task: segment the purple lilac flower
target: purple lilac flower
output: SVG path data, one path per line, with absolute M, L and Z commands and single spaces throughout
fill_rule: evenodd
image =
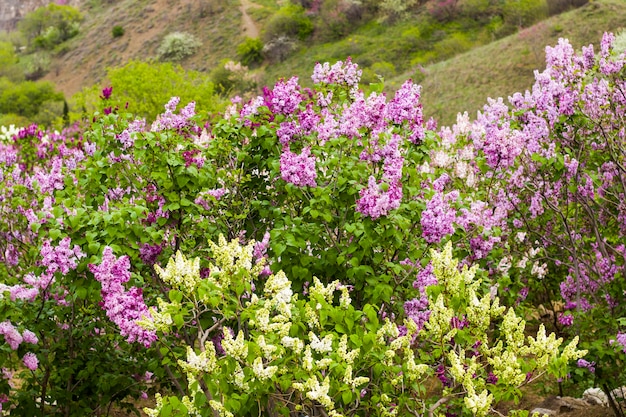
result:
M 595 362 L 590 362 L 582 358 L 577 361 L 577 366 L 580 368 L 587 368 L 591 373 L 595 373 Z
M 454 233 L 454 223 L 456 219 L 456 210 L 449 204 L 458 198 L 458 192 L 456 190 L 444 195 L 442 192 L 436 192 L 432 199 L 427 202 L 426 208 L 422 213 L 420 221 L 422 228 L 422 234 L 425 240 L 429 243 L 439 243 L 443 237 Z
M 151 245 L 147 243 L 140 246 L 140 258 L 144 264 L 151 266 L 155 264 L 157 260 L 163 249 L 163 244 L 155 245 Z
M 103 100 L 107 100 L 110 99 L 112 92 L 113 88 L 112 86 L 108 86 L 108 87 L 103 88 L 101 97 L 99 97 Z
M 62 274 L 66 274 L 77 267 L 78 260 L 86 256 L 81 250 L 78 245 L 74 245 L 74 247 L 70 248 L 71 242 L 71 238 L 67 237 L 62 239 L 57 247 L 52 247 L 49 240 L 45 240 L 40 250 L 40 254 L 43 258 L 41 264 L 47 268 L 46 271 L 47 274 L 53 274 L 59 270 Z
M 33 344 L 37 344 L 38 342 L 38 338 L 32 331 L 28 330 L 24 330 L 22 333 L 23 341 L 27 343 Z
M 357 64 L 352 63 L 351 59 L 349 56 L 345 62 L 339 61 L 331 66 L 327 61 L 323 64 L 318 63 L 315 65 L 313 74 L 311 78 L 315 84 L 327 84 L 344 85 L 350 88 L 351 92 L 356 93 L 362 73 Z
M 16 350 L 23 341 L 23 337 L 10 321 L 6 320 L 0 324 L 0 334 L 4 336 L 6 343 L 10 346 L 12 350 Z
M 35 354 L 31 352 L 27 352 L 22 359 L 23 363 L 26 367 L 32 371 L 35 371 L 38 367 L 39 362 Z
M 559 313 L 558 318 L 558 323 L 562 325 L 568 327 L 572 325 L 573 325 L 574 320 L 574 316 L 570 314 L 567 314 Z
M 316 182 L 317 174 L 315 164 L 316 166 L 316 160 L 315 156 L 310 156 L 310 148 L 308 147 L 304 148 L 300 154 L 296 154 L 290 151 L 288 147 L 284 147 L 281 155 L 280 162 L 281 178 L 285 181 L 293 184 L 299 187 L 306 187 L 304 186 L 316 187 Z
M 441 364 L 436 368 L 436 375 L 439 380 L 440 380 L 444 387 L 452 387 L 452 382 L 446 375 L 445 365 Z
M 495 385 L 498 381 L 498 377 L 490 371 L 486 379 L 486 383 Z
M 283 80 L 278 81 L 275 85 L 270 95 L 266 100 L 269 108 L 275 113 L 287 115 L 293 114 L 298 108 L 303 99 L 303 95 L 299 92 L 300 88 L 298 81 L 298 77 L 293 77 L 286 82 Z
M 103 307 L 106 311 L 108 316 L 120 329 L 120 335 L 127 337 L 127 341 L 131 343 L 137 341 L 148 347 L 156 340 L 156 333 L 144 329 L 135 322 L 140 319 L 151 320 L 150 312 L 144 302 L 141 288 L 133 287 L 127 292 L 123 286 L 130 278 L 130 262 L 128 256 L 115 257 L 111 248 L 107 246 L 104 250 L 101 265 L 90 264 L 89 268 L 96 280 L 102 284 Z
M 396 124 L 400 124 L 407 122 L 412 129 L 413 133 L 409 140 L 414 143 L 421 141 L 424 135 L 422 108 L 420 101 L 421 86 L 413 83 L 412 80 L 407 80 L 396 93 L 394 97 L 388 104 L 386 108 L 386 117 Z
M 415 322 L 419 330 L 421 330 L 430 317 L 431 312 L 428 308 L 429 304 L 427 296 L 424 295 L 419 298 L 415 298 L 404 303 L 404 307 L 403 305 L 406 317 L 411 319 Z

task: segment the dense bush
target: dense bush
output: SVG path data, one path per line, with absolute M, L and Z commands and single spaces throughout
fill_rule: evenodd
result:
M 314 28 L 310 18 L 306 16 L 302 7 L 291 4 L 288 4 L 277 11 L 270 19 L 264 27 L 263 40 L 266 45 L 270 42 L 282 37 L 303 40 L 310 36 Z
M 117 25 L 112 28 L 112 34 L 113 38 L 117 38 L 123 36 L 125 32 L 124 28 L 122 26 L 118 25 Z
M 11 113 L 23 116 L 31 120 L 37 115 L 41 107 L 45 102 L 56 101 L 63 101 L 63 94 L 56 92 L 54 86 L 48 82 L 34 82 L 28 81 L 16 84 L 7 83 L 0 92 L 0 113 L 6 114 Z
M 242 64 L 248 66 L 258 64 L 262 61 L 263 57 L 263 42 L 258 38 L 251 38 L 247 37 L 242 43 L 237 46 L 237 54 Z
M 174 32 L 165 36 L 160 45 L 157 51 L 157 55 L 160 60 L 167 61 L 180 61 L 194 54 L 202 44 L 194 35 L 183 32 Z
M 138 397 L 148 376 L 159 382 L 156 407 L 148 415 L 254 416 L 279 414 L 408 416 L 421 413 L 485 416 L 499 401 L 520 398 L 520 387 L 545 375 L 582 384 L 597 379 L 607 390 L 624 381 L 620 366 L 626 347 L 623 298 L 626 261 L 626 175 L 623 142 L 626 109 L 624 72 L 626 56 L 611 54 L 612 35 L 606 35 L 597 54 L 590 46 L 577 56 L 566 40 L 547 50 L 547 65 L 531 91 L 511 97 L 509 106 L 492 99 L 474 121 L 460 114 L 456 126 L 437 129 L 434 121 L 423 121 L 419 87 L 408 80 L 390 99 L 376 91 L 367 96 L 359 88 L 360 69 L 350 61 L 315 65 L 312 88 L 303 88 L 295 77 L 264 89 L 263 95 L 245 102 L 236 98 L 221 118 L 207 124 L 208 115 L 196 114 L 195 102 L 178 109 L 180 99 L 174 96 L 151 124 L 114 106 L 116 89 L 101 91 L 101 108 L 83 129 L 47 134 L 34 127 L 3 133 L 0 151 L 0 199 L 0 276 L 4 277 L 0 332 L 7 342 L 0 355 L 5 376 L 15 371 L 23 384 L 17 390 L 1 379 L 2 405 L 22 415 L 50 414 L 93 415 L 127 395 Z M 569 339 L 567 344 L 539 324 L 536 336 L 527 337 L 521 314 L 547 304 L 555 316 L 547 325 Z M 582 360 L 575 334 L 590 354 Z
M 70 6 L 57 4 L 53 2 L 45 6 L 39 8 L 25 16 L 18 24 L 18 28 L 24 35 L 30 44 L 38 48 L 47 49 L 52 49 L 57 45 L 77 35 L 79 31 L 79 26 L 83 18 L 82 14 L 75 8 Z
M 171 63 L 130 61 L 125 66 L 107 69 L 107 79 L 116 92 L 113 100 L 109 101 L 111 108 L 127 109 L 140 117 L 146 117 L 151 123 L 162 110 L 162 104 L 175 94 L 189 101 L 194 99 L 200 112 L 213 112 L 219 110 L 222 106 L 221 102 L 216 95 L 209 75 L 195 71 L 186 71 L 179 65 Z M 73 107 L 91 112 L 98 108 L 100 101 L 100 90 L 95 88 L 86 90 L 77 96 Z M 73 118 L 80 118 L 79 114 Z

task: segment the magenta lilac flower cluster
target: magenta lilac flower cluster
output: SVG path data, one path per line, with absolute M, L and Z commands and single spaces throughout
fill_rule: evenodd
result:
M 311 156 L 311 148 L 305 147 L 300 154 L 293 153 L 287 148 L 284 149 L 280 159 L 280 164 L 281 178 L 285 181 L 300 187 L 310 186 L 311 187 L 316 187 L 316 182 L 317 174 L 315 164 L 316 166 L 316 161 L 315 156 Z
M 127 256 L 116 257 L 110 247 L 105 247 L 100 265 L 89 264 L 89 268 L 96 280 L 102 284 L 103 307 L 106 311 L 108 317 L 119 327 L 121 335 L 125 337 L 131 343 L 136 341 L 148 347 L 157 339 L 156 332 L 144 329 L 135 322 L 139 320 L 151 320 L 151 315 L 143 299 L 142 290 L 136 286 L 127 291 L 123 284 L 130 280 L 130 260 Z

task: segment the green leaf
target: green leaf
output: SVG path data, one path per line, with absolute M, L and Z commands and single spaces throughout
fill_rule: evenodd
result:
M 352 400 L 352 399 L 353 396 L 352 391 L 347 390 L 349 391 L 344 391 L 342 394 L 342 400 L 344 404 L 345 405 L 349 404 Z

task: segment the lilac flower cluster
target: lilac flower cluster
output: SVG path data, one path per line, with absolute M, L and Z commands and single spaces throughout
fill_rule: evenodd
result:
M 111 248 L 107 246 L 104 250 L 100 265 L 89 264 L 89 268 L 96 280 L 102 284 L 102 290 L 103 306 L 109 319 L 119 327 L 121 335 L 127 338 L 130 343 L 137 341 L 148 347 L 157 339 L 156 333 L 144 329 L 135 322 L 139 320 L 151 320 L 151 315 L 143 299 L 142 289 L 133 286 L 128 292 L 122 285 L 130 280 L 130 262 L 128 257 L 124 256 L 116 258 Z
M 595 367 L 596 363 L 594 362 L 590 362 L 584 359 L 578 359 L 577 364 L 578 367 L 581 368 L 587 368 L 591 373 L 595 373 Z
M 396 209 L 400 206 L 402 198 L 402 171 L 404 159 L 400 151 L 400 137 L 394 134 L 386 145 L 381 149 L 368 157 L 374 160 L 383 159 L 383 174 L 381 182 L 377 182 L 374 176 L 370 176 L 368 180 L 368 186 L 360 190 L 360 197 L 356 203 L 356 210 L 366 216 L 376 219 L 381 216 L 387 215 L 390 211 Z
M 46 267 L 46 273 L 51 275 L 59 271 L 65 275 L 71 270 L 75 270 L 78 264 L 78 260 L 86 256 L 82 251 L 78 245 L 74 245 L 74 247 L 70 248 L 71 242 L 71 238 L 67 237 L 62 239 L 56 247 L 51 246 L 51 240 L 45 240 L 42 245 L 40 250 L 40 254 L 42 258 L 41 264 Z
M 459 198 L 459 191 L 455 190 L 445 194 L 440 191 L 436 191 L 432 198 L 426 203 L 426 209 L 422 212 L 422 216 L 420 222 L 422 229 L 422 235 L 428 243 L 438 243 L 446 236 L 454 233 L 454 224 L 456 220 L 456 209 L 450 205 Z
M 386 117 L 396 124 L 408 123 L 413 133 L 409 138 L 411 142 L 416 143 L 420 142 L 424 136 L 422 106 L 420 100 L 421 86 L 413 83 L 412 80 L 407 80 L 396 93 L 394 97 L 388 104 L 386 108 Z
M 298 82 L 298 77 L 293 77 L 286 82 L 283 80 L 278 81 L 271 92 L 268 91 L 266 95 L 266 104 L 273 113 L 287 115 L 295 113 L 303 99 Z
M 213 189 L 201 192 L 194 201 L 197 204 L 203 207 L 207 212 L 211 208 L 213 200 L 220 200 L 223 195 L 227 193 L 228 190 L 225 188 L 216 188 L 218 189 Z
M 315 84 L 326 84 L 345 85 L 352 91 L 355 93 L 358 89 L 358 84 L 362 74 L 362 70 L 358 69 L 358 65 L 352 63 L 351 59 L 349 56 L 345 62 L 339 61 L 331 66 L 327 61 L 323 64 L 317 63 L 314 68 L 312 79 Z
M 309 147 L 305 147 L 300 154 L 296 154 L 290 151 L 288 147 L 284 147 L 280 159 L 280 164 L 281 178 L 285 181 L 300 187 L 310 186 L 311 187 L 316 187 L 316 180 L 317 176 L 316 167 L 316 160 L 315 156 L 311 156 L 311 151 Z
M 196 135 L 200 133 L 199 127 L 192 123 L 191 119 L 195 114 L 195 102 L 190 102 L 182 109 L 180 111 L 178 115 L 174 113 L 180 101 L 180 97 L 172 97 L 169 102 L 165 106 L 165 112 L 162 114 L 157 116 L 156 120 L 152 123 L 150 131 L 157 132 L 172 129 L 180 131 L 184 130 L 186 128 L 190 128 Z

